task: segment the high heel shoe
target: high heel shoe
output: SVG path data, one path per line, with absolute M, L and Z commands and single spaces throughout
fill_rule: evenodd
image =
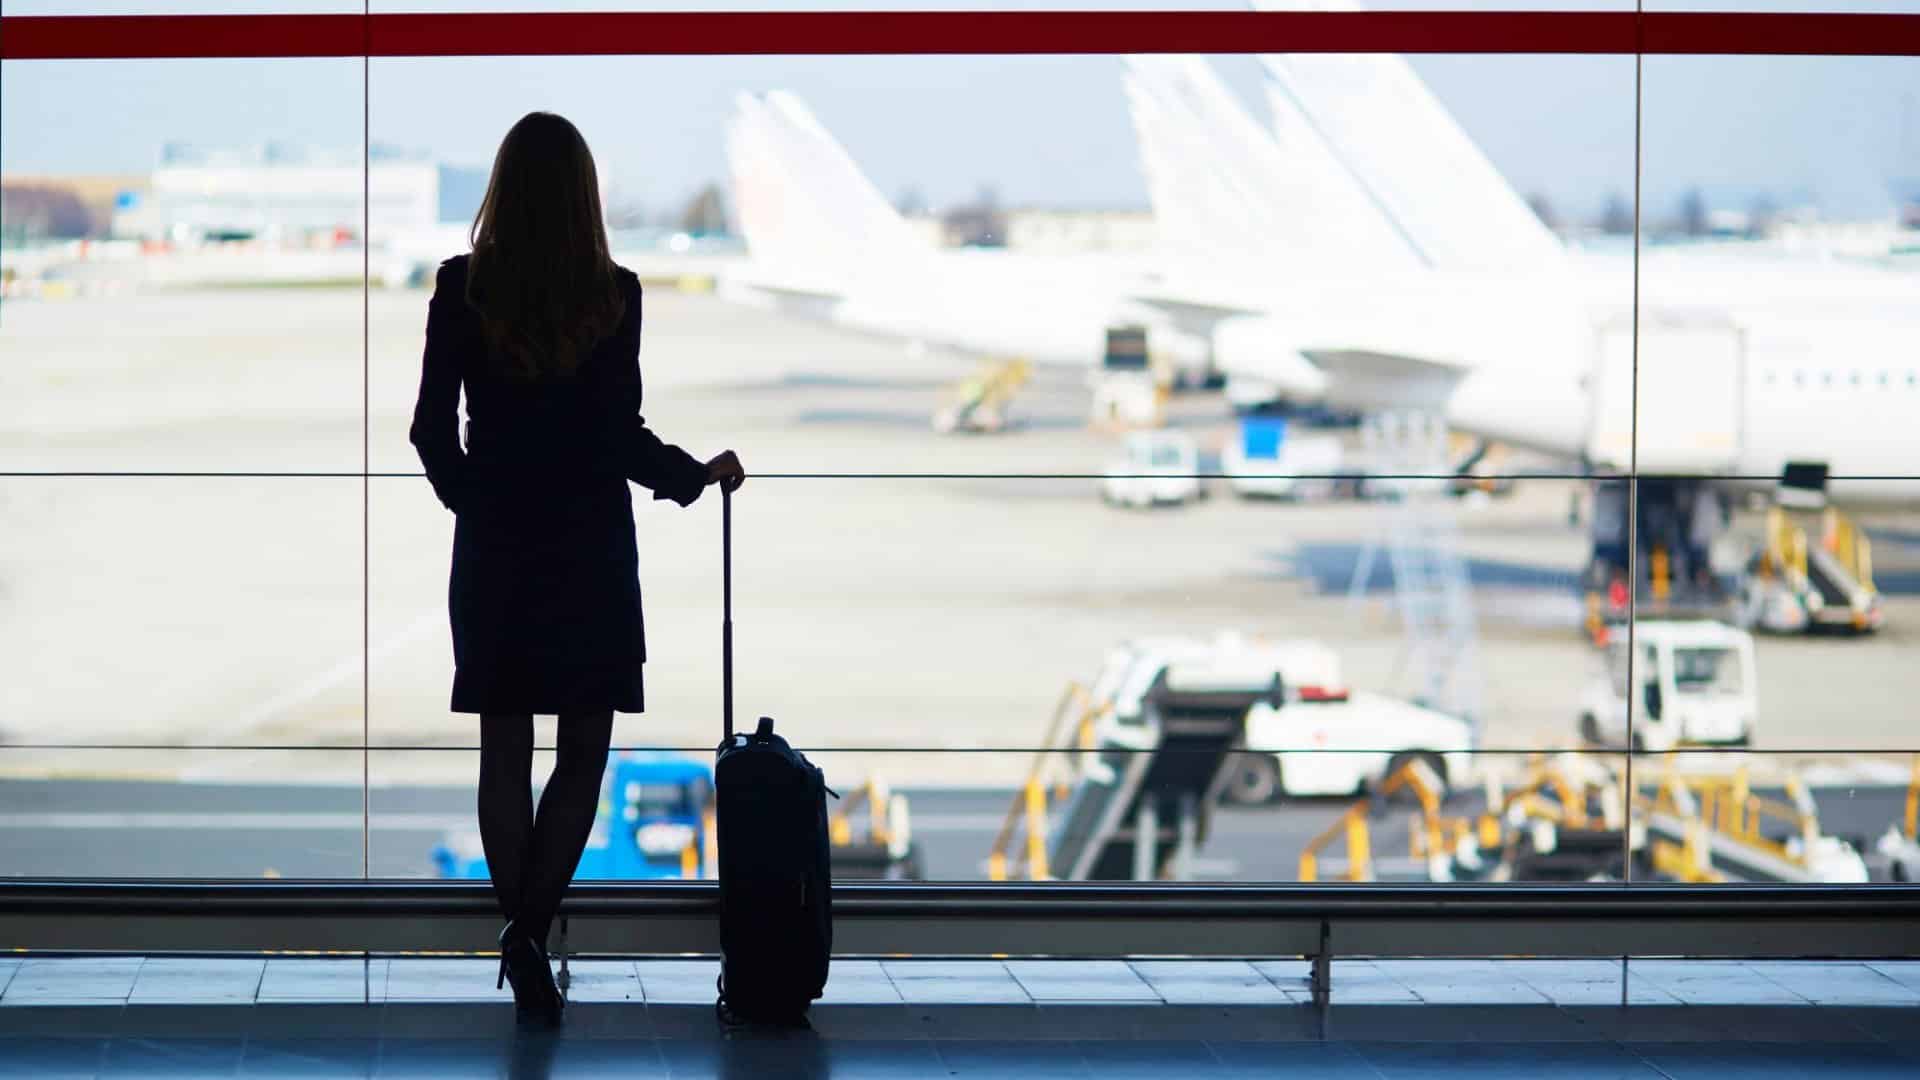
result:
M 501 963 L 495 988 L 510 983 L 514 994 L 517 1020 L 524 1025 L 553 1026 L 560 1022 L 564 1003 L 555 983 L 544 949 L 528 935 L 520 931 L 513 922 L 509 922 L 500 935 Z

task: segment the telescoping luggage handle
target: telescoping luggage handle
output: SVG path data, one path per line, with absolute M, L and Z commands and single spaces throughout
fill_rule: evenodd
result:
M 731 741 L 734 732 L 733 713 L 732 630 L 731 613 L 731 493 L 723 483 L 722 489 L 723 525 L 722 529 L 723 551 L 723 733 L 725 740 Z

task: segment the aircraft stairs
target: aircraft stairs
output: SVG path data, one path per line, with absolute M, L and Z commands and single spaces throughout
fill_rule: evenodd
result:
M 1398 665 L 1400 677 L 1419 704 L 1461 717 L 1478 726 L 1482 709 L 1477 627 L 1468 568 L 1460 552 L 1460 534 L 1452 503 L 1444 494 L 1454 470 L 1446 429 L 1436 414 L 1403 410 L 1371 413 L 1362 419 L 1362 436 L 1367 455 L 1376 470 L 1402 479 L 1402 495 L 1383 508 L 1380 529 L 1362 550 L 1349 586 L 1348 603 L 1355 606 L 1364 594 L 1383 549 L 1393 578 L 1393 601 L 1404 631 Z

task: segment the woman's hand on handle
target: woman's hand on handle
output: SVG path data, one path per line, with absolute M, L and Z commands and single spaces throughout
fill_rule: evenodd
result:
M 708 483 L 717 483 L 721 485 L 724 492 L 729 494 L 739 489 L 744 483 L 747 476 L 734 451 L 728 450 L 714 457 L 707 463 L 708 471 Z

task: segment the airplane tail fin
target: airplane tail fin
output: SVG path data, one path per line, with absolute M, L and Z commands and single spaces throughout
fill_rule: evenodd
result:
M 1236 254 L 1255 257 L 1271 254 L 1261 250 L 1272 223 L 1265 195 L 1248 189 L 1249 178 L 1211 165 L 1213 150 L 1188 106 L 1181 102 L 1174 84 L 1184 63 L 1194 57 L 1130 57 L 1123 83 L 1162 247 L 1192 255 L 1216 254 L 1233 247 L 1248 248 Z
M 1319 136 L 1342 165 L 1432 266 L 1463 270 L 1551 265 L 1563 256 L 1562 244 L 1515 191 L 1404 58 L 1393 54 L 1270 54 L 1260 58 L 1271 79 L 1269 97 L 1277 118 L 1293 115 Z M 1254 7 L 1267 10 L 1359 10 L 1357 0 L 1253 0 Z
M 784 90 L 759 95 L 740 93 L 727 132 L 727 151 L 736 210 L 749 250 L 756 261 L 790 279 L 821 284 L 842 283 L 860 266 L 892 254 L 927 251 L 928 247 L 870 181 L 848 153 L 797 96 Z
M 1374 271 L 1414 265 L 1415 253 L 1377 206 L 1371 204 L 1312 129 L 1290 124 L 1279 142 L 1243 107 L 1207 63 L 1197 56 L 1144 55 L 1127 57 L 1126 89 L 1156 216 L 1168 245 L 1191 254 L 1217 255 L 1237 247 L 1280 273 L 1296 270 L 1321 274 L 1350 268 Z

